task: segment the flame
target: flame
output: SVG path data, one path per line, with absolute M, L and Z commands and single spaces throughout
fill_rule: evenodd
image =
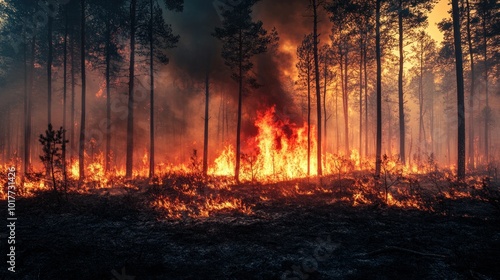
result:
M 242 180 L 267 182 L 285 180 L 307 176 L 307 123 L 300 127 L 285 120 L 278 119 L 275 114 L 275 108 L 273 107 L 266 111 L 258 113 L 258 117 L 254 124 L 258 129 L 258 133 L 254 138 L 247 142 L 247 146 L 253 147 L 253 149 L 247 149 L 248 153 L 243 152 L 242 155 L 240 176 Z M 214 165 L 210 170 L 210 174 L 215 175 L 223 175 L 228 176 L 234 174 L 235 153 L 232 146 L 227 146 L 218 158 L 215 159 Z M 310 158 L 310 175 L 317 175 L 317 170 L 315 128 L 311 125 Z

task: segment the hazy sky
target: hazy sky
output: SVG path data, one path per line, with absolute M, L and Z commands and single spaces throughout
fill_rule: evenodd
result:
M 439 2 L 438 2 L 429 16 L 429 25 L 427 29 L 431 37 L 440 43 L 442 40 L 442 34 L 438 29 L 436 24 L 440 22 L 441 20 L 445 18 L 450 17 L 448 11 L 451 7 L 448 4 L 448 0 L 439 0 Z

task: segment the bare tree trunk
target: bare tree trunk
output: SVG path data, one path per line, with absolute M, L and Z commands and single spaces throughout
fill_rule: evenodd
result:
M 153 0 L 150 0 L 150 17 L 149 34 L 150 56 L 150 147 L 149 178 L 153 178 L 155 170 L 155 158 L 154 160 L 155 152 L 155 148 L 154 115 L 154 57 L 153 34 Z
M 367 50 L 366 41 L 363 47 L 364 49 L 363 53 L 364 53 L 363 65 L 364 64 L 363 69 L 364 67 L 364 85 L 365 105 L 365 151 L 364 156 L 368 158 L 368 84 L 367 63 Z
M 359 77 L 359 152 L 361 155 L 362 151 L 362 140 L 363 132 L 362 134 L 363 128 L 363 77 L 363 71 L 362 73 L 363 67 L 363 40 L 364 39 L 360 38 L 360 46 Z
M 308 140 L 307 147 L 307 176 L 310 176 L 310 171 L 311 141 L 311 92 L 310 69 L 310 62 L 309 53 L 308 51 L 307 58 L 308 63 L 307 74 L 307 104 L 307 119 L 308 123 L 307 134 L 307 142 Z
M 242 31 L 240 28 L 239 33 L 239 53 L 239 86 L 238 109 L 237 123 L 236 148 L 236 158 L 235 175 L 235 179 L 236 183 L 239 183 L 240 165 L 240 153 L 241 145 L 240 147 L 241 141 L 241 126 L 242 108 L 243 86 L 243 73 L 242 64 L 243 56 L 242 58 L 243 52 Z
M 346 53 L 344 57 L 345 62 L 344 69 L 345 72 L 343 77 L 344 79 L 344 85 L 343 102 L 344 124 L 344 133 L 345 151 L 346 155 L 349 154 L 350 150 L 349 145 L 349 117 L 348 113 L 349 105 L 348 101 L 349 97 L 348 84 L 348 54 L 347 45 L 346 48 Z
M 465 176 L 465 118 L 464 91 L 463 70 L 462 49 L 461 45 L 460 20 L 460 14 L 458 4 L 458 0 L 452 0 L 453 29 L 454 33 L 454 40 L 456 63 L 457 92 L 457 103 L 458 125 L 458 131 L 457 172 L 457 177 L 462 180 Z
M 418 136 L 417 157 L 417 161 L 419 165 L 421 162 L 421 153 L 423 126 L 424 126 L 423 117 L 423 101 L 424 103 L 423 96 L 423 49 L 423 38 L 420 43 L 419 72 L 420 70 L 419 81 L 419 90 L 418 94 L 419 100 L 419 132 Z
M 380 34 L 380 10 L 381 0 L 376 0 L 376 50 L 377 72 L 377 79 L 376 83 L 377 91 L 377 124 L 376 149 L 376 165 L 375 176 L 380 178 L 381 164 L 381 155 L 382 133 L 382 119 L 381 102 L 382 98 L 381 79 L 381 57 Z
M 317 25 L 318 21 L 317 9 L 318 5 L 316 0 L 312 0 L 313 5 L 314 19 L 314 40 L 313 45 L 316 79 L 316 90 L 317 112 L 317 173 L 318 177 L 322 176 L 322 151 L 321 153 L 322 142 L 321 135 L 322 137 L 321 108 L 321 96 L 319 70 L 318 47 L 318 34 L 317 29 L 318 29 Z
M 398 11 L 398 23 L 399 45 L 399 64 L 398 87 L 399 109 L 399 117 L 400 139 L 400 158 L 402 163 L 404 164 L 406 163 L 405 152 L 405 125 L 404 104 L 403 81 L 404 56 L 403 43 L 403 21 L 402 0 L 399 0 Z
M 485 96 L 484 123 L 484 154 L 486 162 L 484 163 L 489 164 L 489 124 L 490 118 L 489 120 L 490 114 L 489 99 L 488 70 L 487 37 L 486 18 L 485 20 L 485 15 L 482 20 L 483 49 L 484 63 L 484 72 L 485 92 Z
M 48 16 L 48 47 L 47 68 L 47 84 L 48 90 L 47 88 L 48 96 L 48 114 L 47 121 L 48 119 L 48 124 L 51 124 L 51 118 L 52 110 L 51 112 L 52 98 L 52 62 L 53 58 L 52 51 L 53 47 L 52 46 L 52 25 L 53 20 L 51 16 Z
M 130 56 L 129 79 L 129 87 L 128 106 L 127 129 L 127 136 L 126 159 L 126 177 L 131 179 L 133 168 L 133 150 L 134 152 L 133 131 L 134 131 L 133 124 L 134 116 L 133 118 L 134 96 L 135 67 L 135 42 L 136 20 L 136 4 L 137 0 L 131 0 L 130 11 Z
M 27 54 L 28 42 L 25 36 L 24 61 L 24 119 L 24 149 L 23 172 L 23 176 L 26 176 L 30 169 L 31 161 L 31 93 L 32 89 L 30 80 L 33 73 L 33 63 L 28 63 L 28 58 Z M 34 45 L 32 42 L 32 52 L 34 52 Z M 33 36 L 33 42 L 36 40 Z
M 207 176 L 208 170 L 208 154 L 209 132 L 209 104 L 210 100 L 209 95 L 210 91 L 209 78 L 209 70 L 208 61 L 207 63 L 206 75 L 205 84 L 205 109 L 204 130 L 204 144 L 203 165 L 203 172 L 204 176 Z
M 85 154 L 85 132 L 86 110 L 85 106 L 86 104 L 86 83 L 85 60 L 85 20 L 86 22 L 85 13 L 85 0 L 81 0 L 81 76 L 82 82 L 81 105 L 82 107 L 80 127 L 79 146 L 79 180 L 83 181 L 85 174 L 84 158 Z
M 323 138 L 324 151 L 326 154 L 327 148 L 327 123 L 328 119 L 326 105 L 327 86 L 328 80 L 328 55 L 329 54 L 325 53 L 324 70 L 324 87 L 323 104 L 324 124 L 324 140 Z
M 467 8 L 467 23 L 466 27 L 467 29 L 467 37 L 469 52 L 470 66 L 471 82 L 470 86 L 469 107 L 469 133 L 468 142 L 469 140 L 468 163 L 469 169 L 473 169 L 475 167 L 474 136 L 474 104 L 475 78 L 476 80 L 475 74 L 475 70 L 473 50 L 470 23 L 471 23 L 470 12 L 470 5 L 469 0 L 466 0 Z
M 111 160 L 111 94 L 110 76 L 111 48 L 111 30 L 110 22 L 106 21 L 106 71 L 105 75 L 106 91 L 106 136 L 105 159 L 105 171 L 107 174 L 110 170 Z
M 66 158 L 66 144 L 67 110 L 67 51 L 68 29 L 68 12 L 66 6 L 65 11 L 65 23 L 63 43 L 63 123 L 62 148 L 62 170 L 64 178 L 64 186 L 66 186 L 66 167 L 67 163 Z
M 336 154 L 339 154 L 339 150 L 340 136 L 339 122 L 338 113 L 338 84 L 336 85 L 335 104 L 335 112 L 336 130 Z M 342 74 L 342 71 L 341 72 Z M 342 78 L 341 79 L 342 81 Z
M 75 53 L 74 46 L 74 33 L 72 30 L 72 34 L 70 42 L 70 52 L 71 66 L 70 70 L 71 80 L 71 106 L 70 113 L 71 111 L 70 120 L 71 125 L 70 130 L 70 157 L 71 161 L 73 160 L 74 156 L 74 150 L 76 149 L 75 144 L 75 88 L 75 72 L 76 72 L 75 68 L 74 51 Z

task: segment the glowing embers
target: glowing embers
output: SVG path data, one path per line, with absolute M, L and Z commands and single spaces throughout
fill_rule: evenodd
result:
M 234 212 L 249 215 L 253 213 L 251 206 L 243 203 L 241 199 L 233 197 L 223 197 L 219 195 L 197 196 L 191 199 L 182 199 L 178 197 L 174 198 L 162 195 L 152 202 L 152 206 L 163 212 L 169 219 L 184 219 L 188 217 L 193 218 L 207 218 L 214 214 L 222 212 Z

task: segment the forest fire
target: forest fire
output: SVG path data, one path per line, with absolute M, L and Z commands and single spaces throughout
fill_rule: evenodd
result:
M 0 273 L 0 279 L 398 279 L 500 279 L 500 122 L 496 122 L 500 106 L 500 4 L 494 0 L 355 0 L 150 0 L 0 0 L 0 208 L 6 210 L 0 250 L 10 267 Z

